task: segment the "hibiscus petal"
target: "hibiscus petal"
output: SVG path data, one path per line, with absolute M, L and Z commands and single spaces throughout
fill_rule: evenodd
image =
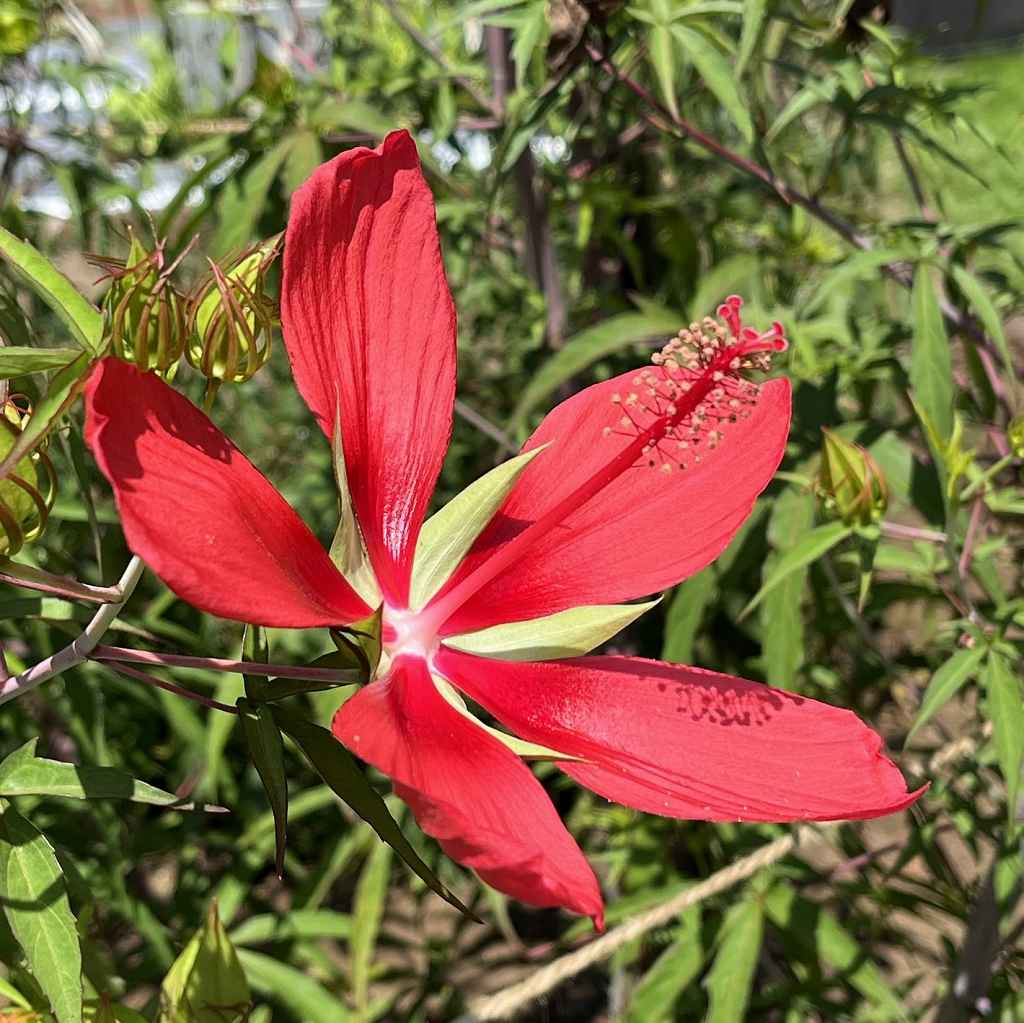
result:
M 585 763 L 561 762 L 559 767 L 579 782 L 611 800 L 651 813 L 687 819 L 767 821 L 860 819 L 885 815 L 906 808 L 921 792 L 908 793 L 901 773 L 881 751 L 882 739 L 851 712 L 750 681 L 699 669 L 628 657 L 594 657 L 535 663 L 491 660 L 441 648 L 436 668 L 462 691 L 522 737 L 583 759 Z
M 771 479 L 783 455 L 790 422 L 791 400 L 789 382 L 780 378 L 764 384 L 749 416 L 723 428 L 724 437 L 716 448 L 704 452 L 701 462 L 668 471 L 645 465 L 628 469 L 538 540 L 468 600 L 442 628 L 445 635 L 474 631 L 499 623 L 539 617 L 578 605 L 615 603 L 658 592 L 699 571 L 720 554 L 752 510 L 755 499 Z M 551 442 L 547 452 L 528 466 L 491 524 L 482 534 L 449 585 L 448 590 L 602 468 L 633 439 L 628 431 L 603 434 L 607 426 L 616 429 L 622 409 L 611 402 L 613 394 L 629 391 L 637 374 L 631 373 L 591 386 L 560 404 L 546 418 L 524 446 L 524 451 Z
M 521 901 L 539 906 L 561 906 L 594 918 L 596 927 L 602 928 L 603 906 L 594 874 L 539 783 L 518 757 L 447 703 L 434 686 L 424 659 L 405 655 L 397 658 L 388 676 L 363 689 L 343 705 L 334 718 L 333 732 L 351 751 L 393 778 L 396 793 L 411 807 L 423 830 L 437 839 L 448 855 L 476 871 L 485 882 Z
M 403 606 L 407 599 L 412 558 L 422 521 L 448 444 L 454 399 L 456 318 L 441 259 L 431 193 L 421 172 L 415 144 L 407 132 L 394 132 L 375 150 L 354 148 L 320 167 L 293 197 L 286 238 L 282 295 L 284 334 L 297 386 L 328 437 L 333 437 L 338 404 L 349 488 L 369 555 L 382 590 L 392 604 Z
M 370 611 L 335 568 L 321 545 L 277 491 L 199 409 L 155 376 L 112 357 L 99 362 L 86 387 L 86 439 L 99 465 L 113 486 L 128 545 L 182 598 L 201 609 L 223 617 L 261 625 L 300 628 L 345 624 L 364 618 Z

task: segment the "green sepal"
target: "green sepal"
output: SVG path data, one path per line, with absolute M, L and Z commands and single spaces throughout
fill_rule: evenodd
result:
M 349 656 L 353 666 L 357 666 L 365 671 L 368 679 L 374 678 L 380 663 L 383 646 L 382 641 L 382 627 L 383 605 L 380 605 L 373 614 L 362 620 L 342 628 L 330 630 L 331 637 L 340 652 Z
M 582 656 L 611 638 L 659 602 L 660 599 L 646 603 L 615 605 L 590 605 L 573 608 L 540 618 L 503 624 L 477 631 L 445 638 L 445 645 L 464 652 L 505 660 L 532 661 Z
M 417 543 L 410 586 L 410 608 L 418 611 L 439 591 L 461 562 L 479 535 L 493 517 L 528 464 L 549 445 L 543 445 L 530 451 L 522 453 L 501 464 L 473 482 L 423 524 Z
M 475 920 L 480 921 L 434 874 L 405 837 L 380 794 L 373 788 L 348 750 L 326 729 L 278 706 L 273 706 L 272 712 L 279 727 L 292 739 L 327 786 L 375 831 L 424 882 L 430 889 L 461 912 Z
M 220 920 L 216 900 L 212 900 L 203 926 L 188 943 L 165 977 L 161 986 L 160 1006 L 155 1023 L 242 1023 L 248 1016 L 251 1005 L 251 998 L 245 974 L 234 948 Z
M 287 838 L 288 792 L 284 758 L 284 746 L 281 734 L 268 705 L 241 697 L 236 703 L 251 758 L 265 790 L 273 813 L 275 830 L 275 869 L 279 878 L 283 877 L 283 869 Z

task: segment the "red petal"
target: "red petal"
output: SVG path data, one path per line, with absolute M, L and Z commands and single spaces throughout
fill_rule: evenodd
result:
M 437 838 L 448 855 L 476 871 L 487 883 L 521 901 L 540 906 L 562 906 L 593 918 L 598 929 L 602 928 L 603 906 L 594 874 L 531 771 L 512 752 L 449 705 L 436 690 L 423 659 L 407 655 L 397 658 L 389 675 L 363 689 L 341 707 L 334 719 L 333 732 L 350 750 L 393 778 L 396 793 L 410 806 L 424 831 Z
M 789 428 L 791 400 L 789 382 L 781 379 L 765 383 L 749 417 L 724 427 L 724 440 L 699 463 L 667 473 L 644 465 L 627 470 L 528 549 L 522 557 L 479 590 L 444 626 L 444 635 L 468 632 L 502 622 L 537 617 L 584 604 L 615 603 L 663 590 L 700 570 L 718 556 L 750 513 L 757 496 L 770 481 L 782 457 Z M 614 393 L 630 391 L 636 374 L 630 373 L 590 387 L 560 404 L 545 419 L 523 448 L 527 450 L 551 441 L 555 442 L 527 467 L 495 519 L 483 533 L 448 588 L 593 475 L 633 439 L 631 435 L 603 434 L 606 426 L 615 428 L 623 410 L 610 401 Z
M 908 794 L 900 770 L 881 753 L 882 739 L 851 712 L 753 682 L 700 669 L 625 657 L 594 657 L 535 663 L 489 660 L 443 648 L 437 659 L 438 669 L 470 697 L 522 737 L 588 761 L 559 764 L 566 773 L 606 798 L 647 812 L 687 819 L 767 821 L 857 819 L 882 816 L 908 807 L 923 790 Z
M 350 489 L 368 551 L 382 590 L 392 604 L 405 606 L 414 547 L 450 437 L 455 383 L 456 318 L 440 254 L 432 196 L 422 174 L 414 141 L 406 132 L 394 132 L 378 149 L 354 148 L 320 167 L 293 197 L 286 238 L 282 299 L 284 334 L 297 386 L 329 438 L 333 435 L 338 405 Z
M 86 388 L 86 438 L 99 465 L 113 486 L 128 545 L 181 597 L 202 610 L 224 617 L 262 625 L 299 628 L 344 624 L 364 618 L 370 611 L 336 569 L 321 545 L 276 490 L 202 412 L 155 376 L 114 358 L 106 358 L 95 368 Z

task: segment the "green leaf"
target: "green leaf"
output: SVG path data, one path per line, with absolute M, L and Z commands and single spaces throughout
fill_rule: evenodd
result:
M 304 1023 L 346 1023 L 352 1016 L 339 1000 L 304 972 L 280 962 L 278 958 L 242 948 L 237 954 L 252 988 L 261 995 L 269 998 L 290 1010 L 294 1017 Z
M 729 62 L 701 32 L 677 23 L 672 25 L 671 31 L 709 90 L 721 104 L 723 108 L 733 121 L 748 144 L 753 142 L 753 125 L 746 100 L 742 96 L 738 85 L 737 76 Z
M 369 1005 L 369 985 L 372 962 L 388 889 L 392 851 L 388 845 L 379 843 L 372 848 L 359 877 L 353 903 L 352 932 L 349 945 L 351 957 L 351 983 L 353 1000 L 361 1017 L 366 1016 Z
M 853 527 L 841 522 L 832 522 L 812 529 L 804 533 L 794 543 L 779 559 L 774 569 L 763 583 L 761 588 L 741 612 L 740 617 L 744 617 L 763 600 L 766 595 L 790 575 L 808 566 L 853 533 Z
M 967 680 L 975 674 L 978 667 L 987 654 L 987 648 L 980 644 L 971 649 L 961 649 L 955 652 L 933 675 L 923 696 L 921 706 L 906 739 L 906 744 L 910 743 L 914 736 L 925 723 L 954 696 Z
M 1005 377 L 1014 394 L 1018 385 L 1014 361 L 1000 315 L 982 282 L 963 266 L 953 265 L 950 270 L 955 282 L 969 302 L 973 310 L 998 349 L 1004 365 Z
M 1012 829 L 1017 817 L 1022 765 L 1024 761 L 1024 696 L 1019 680 L 1002 654 L 994 650 L 989 653 L 985 675 L 988 714 L 992 722 L 994 743 L 1001 771 L 1007 785 L 1007 809 L 1009 822 Z
M 543 445 L 509 459 L 473 482 L 424 523 L 417 543 L 411 580 L 410 607 L 417 610 L 423 607 L 444 585 L 503 502 L 523 471 L 549 445 Z
M 928 266 L 922 263 L 916 267 L 911 300 L 913 324 L 913 344 L 910 371 L 910 382 L 914 397 L 926 414 L 942 444 L 949 442 L 953 429 L 954 394 L 950 346 Z
M 658 1023 L 675 1018 L 672 1011 L 674 1002 L 699 974 L 706 958 L 701 932 L 701 906 L 694 906 L 682 913 L 676 938 L 658 957 L 637 984 L 630 1000 L 622 1023 Z
M 383 799 L 369 783 L 354 759 L 329 731 L 278 706 L 273 706 L 273 715 L 281 729 L 292 738 L 314 769 L 335 794 L 374 829 L 383 841 L 392 847 L 409 867 L 421 878 L 430 889 L 466 915 L 476 918 L 440 881 L 418 855 L 393 818 Z
M 670 662 L 688 664 L 693 660 L 694 643 L 706 607 L 714 598 L 716 590 L 716 575 L 713 567 L 709 566 L 676 587 L 666 614 L 661 659 Z
M 581 656 L 610 639 L 659 602 L 655 600 L 645 603 L 618 605 L 592 605 L 573 608 L 540 618 L 502 624 L 474 632 L 447 637 L 444 644 L 466 652 L 505 660 L 532 661 Z
M 76 399 L 85 386 L 85 378 L 92 364 L 87 353 L 82 352 L 76 360 L 66 366 L 52 377 L 45 397 L 36 405 L 23 430 L 0 464 L 0 479 L 4 479 L 21 460 L 37 448 L 46 436 Z
M 220 920 L 216 900 L 212 900 L 202 929 L 194 935 L 173 965 L 161 985 L 160 1008 L 155 1023 L 244 1023 L 252 1004 L 246 976 L 235 950 Z
M 330 910 L 299 910 L 290 910 L 283 915 L 261 914 L 250 917 L 231 930 L 230 935 L 232 941 L 236 946 L 264 944 L 307 939 L 348 939 L 352 930 L 352 919 L 349 915 Z
M 83 995 L 81 973 L 82 964 L 76 922 L 69 905 L 64 877 L 52 847 L 45 837 L 10 804 L 4 804 L 0 816 L 0 896 L 7 921 L 26 957 L 30 972 L 42 989 L 59 1023 L 81 1023 Z
M 37 739 L 33 738 L 8 756 L 0 765 L 0 796 L 11 797 L 27 795 L 68 797 L 82 800 L 100 798 L 125 799 L 134 802 L 160 806 L 182 805 L 182 798 L 138 780 L 126 772 L 112 767 L 79 765 L 34 757 Z
M 31 373 L 47 371 L 65 366 L 81 354 L 80 349 L 64 348 L 39 348 L 27 346 L 0 346 L 0 379 L 10 379 Z
M 288 795 L 287 779 L 285 769 L 283 739 L 269 706 L 240 698 L 237 705 L 248 749 L 271 806 L 275 824 L 275 869 L 279 878 L 283 877 L 283 869 L 287 838 Z
M 50 261 L 30 244 L 21 240 L 0 226 L 0 255 L 10 263 L 17 277 L 38 294 L 41 299 L 53 310 L 81 345 L 94 353 L 99 353 L 102 346 L 102 315 Z
M 323 161 L 323 150 L 318 135 L 310 130 L 300 130 L 296 134 L 282 170 L 282 184 L 286 194 L 291 195 L 310 177 L 313 172 Z
M 671 28 L 665 24 L 654 24 L 648 32 L 648 53 L 655 72 L 662 99 L 674 117 L 678 117 L 678 108 L 676 98 L 675 55 Z
M 514 429 L 522 431 L 531 412 L 562 384 L 594 363 L 632 344 L 652 338 L 663 338 L 676 333 L 685 320 L 682 314 L 666 309 L 660 309 L 651 303 L 641 312 L 626 313 L 614 316 L 569 338 L 558 352 L 544 363 L 526 385 L 512 415 Z
M 704 983 L 708 993 L 709 1005 L 705 1023 L 741 1023 L 745 1018 L 763 935 L 763 910 L 759 898 L 748 898 L 728 909 L 719 935 L 718 950 Z
M 742 76 L 760 38 L 767 11 L 767 0 L 744 0 L 742 27 L 735 74 L 738 80 Z

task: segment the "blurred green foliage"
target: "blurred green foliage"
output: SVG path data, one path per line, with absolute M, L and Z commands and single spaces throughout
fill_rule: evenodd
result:
M 330 0 L 323 6 L 165 3 L 132 17 L 21 0 L 0 4 L 0 248 L 13 272 L 0 278 L 1 386 L 34 401 L 37 419 L 14 464 L 43 442 L 62 485 L 42 539 L 18 553 L 19 564 L 100 586 L 114 583 L 128 558 L 108 488 L 85 452 L 77 396 L 99 326 L 87 304 L 56 316 L 65 283 L 26 261 L 15 240 L 26 237 L 96 299 L 84 252 L 127 259 L 130 237 L 163 238 L 183 292 L 202 279 L 205 257 L 230 258 L 284 228 L 289 195 L 320 161 L 404 125 L 414 131 L 437 202 L 444 257 L 459 312 L 460 409 L 437 497 L 444 500 L 511 453 L 547 408 L 579 387 L 636 365 L 680 327 L 735 291 L 746 296 L 751 320 L 783 320 L 793 344 L 780 366 L 795 382 L 795 417 L 784 468 L 728 551 L 609 645 L 752 677 L 852 708 L 883 732 L 912 783 L 932 782 L 928 795 L 904 817 L 833 831 L 827 852 L 790 856 L 743 887 L 709 901 L 567 984 L 524 1018 L 542 1020 L 854 1020 L 1024 1018 L 1019 787 L 1024 726 L 1020 680 L 1024 493 L 1019 440 L 1024 289 L 1024 56 L 1018 48 L 955 59 L 931 56 L 858 4 L 802 0 Z M 229 990 L 221 1016 L 260 1021 L 455 1020 L 471 999 L 528 973 L 584 933 L 585 924 L 507 902 L 448 861 L 411 825 L 408 850 L 488 924 L 465 919 L 406 869 L 289 745 L 284 748 L 290 797 L 284 879 L 274 876 L 275 820 L 236 720 L 86 663 L 3 708 L 3 755 L 36 737 L 51 758 L 111 768 L 189 799 L 191 810 L 2 786 L 0 871 L 6 880 L 0 950 L 9 1018 L 79 1020 L 67 950 L 81 948 L 87 1020 L 180 1019 L 182 991 Z M 543 766 L 537 771 L 601 875 L 612 925 L 730 863 L 781 832 L 776 826 L 685 824 L 610 806 Z M 281 345 L 260 374 L 219 391 L 213 414 L 328 544 L 337 514 L 330 453 L 294 391 Z M 200 615 L 146 576 L 107 642 L 209 656 L 237 656 L 241 628 Z M 11 673 L 52 654 L 80 632 L 92 610 L 34 589 L 3 587 L 0 632 Z M 821 473 L 822 429 L 864 450 L 889 502 L 845 523 Z M 306 663 L 334 649 L 326 635 L 279 631 L 268 637 L 275 661 Z M 231 706 L 244 695 L 241 677 L 175 670 L 174 679 Z M 329 690 L 302 697 L 325 724 L 341 698 Z M 199 401 L 205 381 L 183 364 L 174 384 Z M 662 540 L 688 527 L 684 508 Z M 45 920 L 25 908 L 44 898 Z

